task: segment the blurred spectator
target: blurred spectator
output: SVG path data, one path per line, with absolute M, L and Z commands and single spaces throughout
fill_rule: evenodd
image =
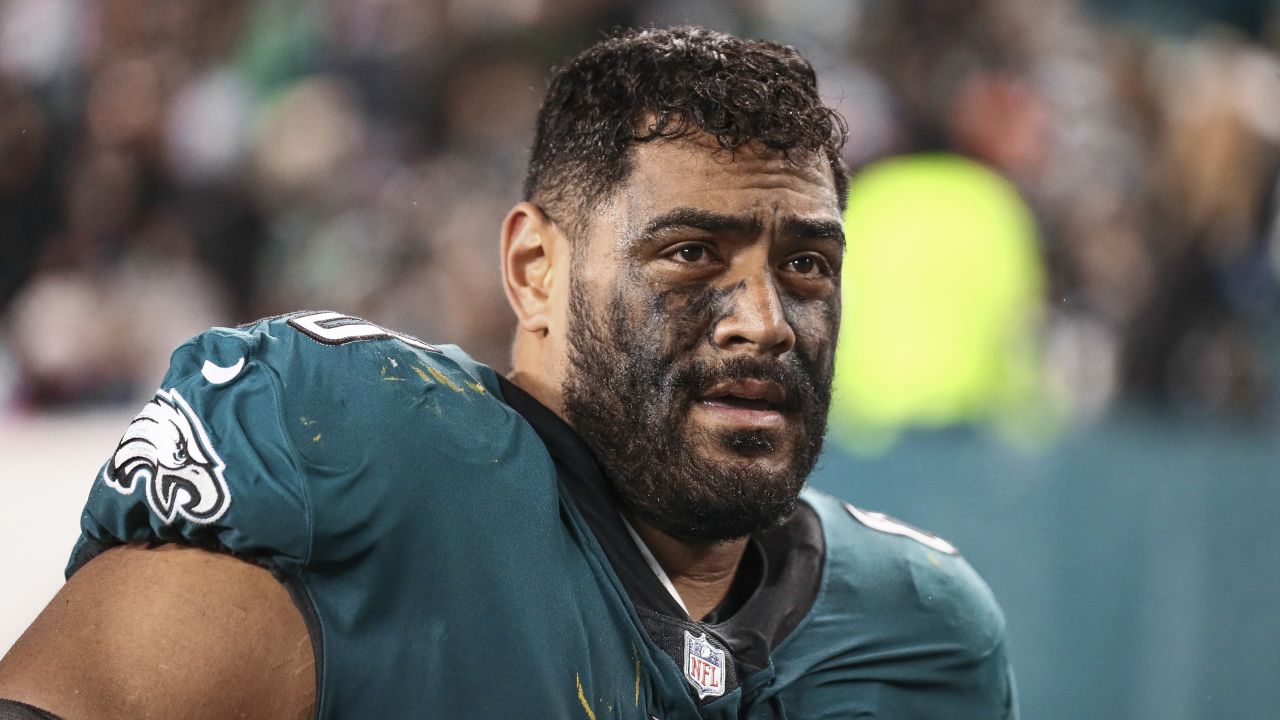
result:
M 1245 40 L 1239 32 L 1205 26 L 1190 38 L 1162 37 L 1093 17 L 1066 0 L 1030 5 L 1004 0 L 988 0 L 977 4 L 872 2 L 856 52 L 884 79 L 896 107 L 897 129 L 884 154 L 945 149 L 977 159 L 1014 181 L 1037 213 L 1050 274 L 1044 346 L 1050 390 L 1079 421 L 1095 417 L 1121 399 L 1141 400 L 1172 411 L 1258 420 L 1276 417 L 1262 320 L 1275 312 L 1275 274 L 1266 257 L 1275 179 L 1280 80 L 1275 53 Z
M 1037 245 L 1037 232 L 1032 214 L 1010 183 L 980 164 L 951 154 L 931 153 L 890 158 L 868 167 L 851 181 L 847 211 L 842 323 L 832 410 L 833 436 L 861 450 L 876 450 L 907 427 L 941 427 L 958 424 L 996 423 L 1025 437 L 1045 422 L 1037 331 L 1042 312 L 1044 271 Z
M 0 113 L 0 309 L 4 306 L 29 271 L 41 238 L 50 232 L 56 215 L 57 187 L 52 169 L 50 128 L 46 113 L 33 96 L 20 85 L 0 75 L 0 106 L 6 109 Z

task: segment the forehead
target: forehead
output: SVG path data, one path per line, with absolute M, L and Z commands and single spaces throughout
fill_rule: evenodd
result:
M 830 164 L 816 154 L 791 158 L 754 143 L 731 151 L 723 149 L 706 136 L 638 144 L 632 148 L 630 173 L 615 196 L 626 220 L 631 224 L 674 207 L 690 207 L 735 215 L 748 214 L 767 222 L 771 217 L 841 218 Z

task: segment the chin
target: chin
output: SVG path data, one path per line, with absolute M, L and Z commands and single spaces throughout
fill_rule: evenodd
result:
M 790 464 L 793 460 L 792 455 L 795 444 L 788 434 L 776 431 L 746 430 L 719 431 L 711 435 L 714 439 L 707 451 L 708 455 L 725 460 L 748 460 L 760 465 L 776 466 L 780 469 Z

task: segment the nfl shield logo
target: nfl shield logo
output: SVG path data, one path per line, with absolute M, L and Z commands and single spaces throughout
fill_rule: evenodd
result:
M 705 633 L 697 636 L 685 629 L 684 636 L 685 643 L 684 672 L 687 680 L 697 691 L 700 700 L 706 697 L 718 697 L 725 693 L 725 681 L 726 661 L 725 652 L 713 646 L 707 639 Z

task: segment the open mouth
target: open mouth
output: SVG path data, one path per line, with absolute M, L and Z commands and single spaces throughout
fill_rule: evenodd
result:
M 730 395 L 711 398 L 705 398 L 701 401 L 712 406 L 740 409 L 765 411 L 770 410 L 780 410 L 779 406 L 762 399 Z
M 726 411 L 749 411 L 771 413 L 781 413 L 785 408 L 787 398 L 786 393 L 782 386 L 770 381 L 746 379 L 717 383 L 699 396 L 697 400 L 705 406 Z

